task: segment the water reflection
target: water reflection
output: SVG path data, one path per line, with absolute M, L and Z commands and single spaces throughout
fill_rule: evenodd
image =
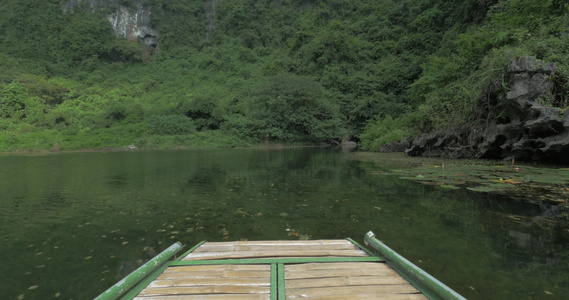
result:
M 556 208 L 551 206 L 544 207 L 466 190 L 447 191 L 402 180 L 395 176 L 374 176 L 383 167 L 346 160 L 344 152 L 315 149 L 243 150 L 77 153 L 40 156 L 0 156 L 0 189 L 0 256 L 9 258 L 0 262 L 1 299 L 46 299 L 58 295 L 62 299 L 90 299 L 177 240 L 190 245 L 203 241 L 322 238 L 354 238 L 361 241 L 365 232 L 372 229 L 380 239 L 470 299 L 561 299 L 569 290 L 567 284 L 568 227 L 566 223 L 548 218 Z

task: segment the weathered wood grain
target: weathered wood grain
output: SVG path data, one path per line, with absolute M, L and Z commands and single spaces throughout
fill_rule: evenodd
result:
M 282 250 L 277 249 L 269 251 L 248 251 L 226 252 L 205 252 L 193 253 L 185 257 L 183 260 L 200 260 L 223 259 L 255 258 L 273 258 L 277 257 L 281 258 L 286 257 L 294 258 L 295 257 L 363 257 L 368 255 L 364 251 L 358 250 L 301 250 L 303 249 L 295 250 Z
M 220 286 L 200 286 L 178 287 L 149 287 L 140 292 L 138 296 L 154 296 L 177 295 L 190 295 L 213 294 L 255 294 L 259 293 L 264 294 L 270 294 L 270 286 L 230 286 L 222 285 Z
M 331 287 L 352 286 L 379 285 L 402 285 L 409 284 L 406 280 L 400 277 L 371 276 L 349 277 L 338 276 L 338 277 L 319 278 L 305 279 L 307 278 L 300 279 L 286 280 L 285 287 L 293 289 L 306 288 Z
M 292 289 L 286 289 L 286 294 L 287 298 L 293 298 L 327 297 L 344 295 L 347 296 L 354 296 L 360 293 L 370 294 L 384 297 L 390 294 L 418 294 L 419 292 L 412 285 L 385 285 L 383 286 L 369 285 L 363 286 L 355 286 L 333 287 L 310 288 Z
M 207 295 L 199 294 L 201 295 L 185 295 L 163 296 L 138 296 L 132 299 L 139 300 L 203 300 L 263 300 L 270 300 L 270 295 L 266 294 L 227 294 L 217 295 L 213 294 Z
M 270 295 L 266 294 L 225 294 L 221 295 L 190 295 L 168 296 L 148 296 L 146 297 L 142 296 L 138 296 L 132 299 L 139 300 L 203 300 L 264 300 L 270 300 Z
M 350 300 L 355 299 L 386 299 L 397 300 L 406 299 L 413 300 L 427 298 L 423 295 L 384 262 L 353 262 L 293 263 L 289 262 L 284 264 L 284 283 L 286 299 L 298 298 Z M 276 283 L 275 277 L 271 279 L 271 264 L 266 264 L 216 264 L 208 265 L 172 266 L 168 268 L 144 289 L 135 299 L 144 300 L 242 299 L 270 299 L 271 283 Z M 315 240 L 310 241 L 249 241 L 205 243 L 182 259 L 199 261 L 231 259 L 259 259 L 274 258 L 365 257 L 369 255 L 347 240 Z M 273 269 L 273 274 L 278 273 Z

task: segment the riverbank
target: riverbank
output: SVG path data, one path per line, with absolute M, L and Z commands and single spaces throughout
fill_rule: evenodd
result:
M 198 132 L 186 135 L 148 135 L 138 132 L 122 131 L 117 128 L 110 128 L 105 130 L 74 132 L 47 130 L 32 132 L 4 132 L 0 134 L 0 152 L 9 152 L 13 153 L 30 152 L 89 151 L 107 151 L 129 149 L 193 149 L 216 148 L 243 148 L 252 147 L 260 142 L 256 140 L 232 136 L 219 131 Z
M 46 130 L 39 132 L 6 132 L 0 133 L 0 153 L 49 153 L 72 152 L 119 151 L 146 150 L 177 150 L 200 149 L 241 149 L 245 148 L 268 149 L 273 149 L 303 147 L 316 147 L 331 146 L 312 143 L 293 143 L 262 141 L 252 138 L 240 137 L 217 130 L 207 131 L 184 135 L 142 135 L 138 133 L 128 132 L 122 135 L 114 130 L 108 129 L 106 130 L 79 132 L 71 134 L 65 131 Z

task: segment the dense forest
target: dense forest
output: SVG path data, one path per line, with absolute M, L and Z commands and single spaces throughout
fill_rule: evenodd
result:
M 210 147 L 243 147 L 265 142 L 309 144 L 326 141 L 357 140 L 363 149 L 376 150 L 385 143 L 421 133 L 461 125 L 480 94 L 490 82 L 501 82 L 505 67 L 512 59 L 526 55 L 558 65 L 554 80 L 569 91 L 569 4 L 564 0 L 238 0 L 107 0 L 127 8 L 142 5 L 151 11 L 151 24 L 159 33 L 159 51 L 150 54 L 142 43 L 116 37 L 105 10 L 92 10 L 86 1 L 71 13 L 63 11 L 64 0 L 4 0 L 0 10 L 0 151 L 101 149 L 134 145 L 141 148 Z

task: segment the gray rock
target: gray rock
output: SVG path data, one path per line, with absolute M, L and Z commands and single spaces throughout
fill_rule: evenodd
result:
M 416 138 L 405 152 L 409 155 L 416 156 L 436 156 L 458 158 L 469 157 L 499 159 L 536 160 L 560 163 L 569 163 L 569 113 L 565 113 L 559 108 L 551 107 L 554 85 L 550 78 L 557 70 L 556 64 L 546 64 L 542 62 L 538 62 L 529 57 L 522 57 L 515 60 L 508 66 L 505 79 L 509 88 L 505 89 L 494 83 L 488 86 L 479 98 L 479 103 L 473 111 L 472 118 L 469 123 L 476 125 L 468 128 L 456 128 L 452 131 L 424 134 Z
M 531 72 L 535 69 L 536 65 L 536 61 L 532 58 L 528 56 L 523 56 L 513 61 L 508 65 L 507 69 L 507 73 L 516 73 L 527 72 Z
M 339 145 L 342 150 L 351 151 L 356 149 L 357 147 L 357 143 L 352 141 L 342 141 Z
M 98 11 L 102 11 L 107 12 L 107 18 L 112 25 L 117 38 L 124 38 L 133 42 L 140 42 L 145 45 L 146 51 L 152 58 L 159 50 L 159 33 L 151 25 L 151 13 L 150 9 L 144 6 L 141 0 L 135 0 L 131 6 L 124 6 L 120 4 L 119 0 L 69 0 L 62 5 L 62 11 L 65 13 L 73 13 L 74 9 L 80 6 L 82 2 L 88 2 L 90 7 L 93 12 Z
M 538 62 L 533 58 L 528 56 L 524 56 L 512 61 L 508 66 L 506 70 L 507 73 L 543 73 L 548 75 L 552 75 L 557 71 L 557 67 L 554 63 L 550 63 Z
M 386 144 L 379 149 L 379 152 L 386 153 L 400 152 L 404 152 L 406 150 L 411 147 L 412 140 L 410 137 L 406 137 L 396 142 Z
M 563 129 L 563 123 L 561 117 L 561 111 L 557 109 L 545 106 L 535 103 L 528 109 L 528 120 L 524 124 L 524 130 L 528 136 L 528 137 L 533 138 L 545 137 L 559 134 Z
M 563 126 L 565 131 L 569 131 L 569 112 L 565 111 L 564 113 L 563 120 L 562 119 Z
M 522 73 L 518 74 L 513 74 L 510 81 L 510 86 L 511 90 L 507 94 L 507 100 L 515 99 L 520 97 L 525 96 L 530 94 L 530 77 L 528 73 Z

